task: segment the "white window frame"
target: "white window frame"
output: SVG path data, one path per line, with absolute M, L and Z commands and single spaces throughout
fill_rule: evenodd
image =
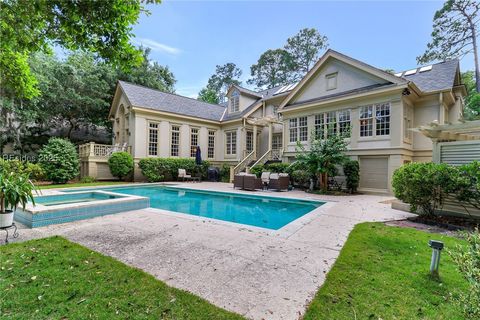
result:
M 282 149 L 283 145 L 282 136 L 282 134 L 273 134 L 272 137 L 272 149 L 274 150 L 278 150 Z
M 232 156 L 236 155 L 237 149 L 236 151 L 237 141 L 237 132 L 235 131 L 228 131 L 226 132 L 225 133 L 225 154 L 231 156 Z
M 304 142 L 308 141 L 308 118 L 307 116 L 303 116 L 301 117 L 293 118 L 289 119 L 289 142 L 291 143 Z
M 246 143 L 245 147 L 247 154 L 251 153 L 253 150 L 253 141 L 254 137 L 253 135 L 253 131 L 247 130 L 246 133 L 246 139 L 245 143 Z
M 207 154 L 207 158 L 210 159 L 214 159 L 215 155 L 215 141 L 216 131 L 214 130 L 208 130 L 208 135 Z
M 339 110 L 321 113 L 315 115 L 314 127 L 315 131 L 316 138 L 324 139 L 330 135 L 339 133 L 350 132 L 351 124 L 351 109 L 343 109 Z
M 359 134 L 360 138 L 385 137 L 390 136 L 391 126 L 391 102 L 383 102 L 359 107 L 359 120 L 360 124 L 359 129 Z M 380 119 L 385 119 L 385 122 L 380 121 Z M 365 128 L 367 130 L 362 130 Z
M 298 140 L 298 119 L 296 118 L 293 118 L 289 119 L 289 142 L 292 143 L 296 143 Z
M 178 157 L 180 153 L 180 126 L 178 125 L 171 125 L 170 130 L 170 156 L 173 157 Z
M 196 150 L 198 145 L 199 137 L 199 129 L 197 128 L 190 128 L 190 157 L 194 158 L 196 155 Z
M 412 142 L 413 138 L 413 131 L 409 129 L 413 128 L 413 109 L 412 105 L 404 104 L 404 141 L 410 143 Z
M 234 90 L 231 95 L 229 100 L 230 112 L 233 113 L 239 112 L 240 110 L 239 104 L 240 94 L 238 90 Z
M 147 150 L 148 150 L 148 155 L 151 156 L 158 156 L 159 142 L 159 138 L 158 140 L 159 134 L 159 123 L 153 122 L 149 122 Z

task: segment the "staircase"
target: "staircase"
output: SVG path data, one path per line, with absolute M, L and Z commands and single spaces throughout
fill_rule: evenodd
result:
M 281 158 L 284 150 L 280 149 L 280 150 L 276 149 L 274 150 L 270 149 L 259 158 L 255 160 L 255 152 L 253 151 L 250 153 L 241 161 L 234 167 L 231 167 L 230 172 L 230 181 L 233 182 L 234 176 L 241 172 L 250 172 L 251 169 L 261 164 L 263 165 L 267 164 L 276 163 L 280 163 L 282 162 Z

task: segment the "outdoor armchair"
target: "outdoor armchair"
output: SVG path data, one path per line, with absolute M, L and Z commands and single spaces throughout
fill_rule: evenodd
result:
M 243 189 L 246 190 L 252 191 L 263 188 L 263 184 L 261 179 L 256 177 L 256 175 L 252 174 L 248 174 L 244 176 L 244 182 Z
M 288 174 L 277 174 L 275 173 L 270 175 L 270 178 L 268 186 L 269 189 L 280 191 L 283 190 L 288 190 L 289 182 L 289 178 Z

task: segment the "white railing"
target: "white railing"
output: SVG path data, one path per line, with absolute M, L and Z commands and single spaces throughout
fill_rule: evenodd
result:
M 231 167 L 230 172 L 230 180 L 233 181 L 234 175 L 238 173 L 247 168 L 247 165 L 253 160 L 255 155 L 255 151 L 252 151 L 242 160 L 234 167 Z
M 79 155 L 81 158 L 96 157 L 100 157 L 109 158 L 112 153 L 121 151 L 125 151 L 131 153 L 131 147 L 126 145 L 126 143 L 121 146 L 118 144 L 113 145 L 97 144 L 93 142 L 88 143 L 79 146 Z
M 256 166 L 262 164 L 266 163 L 269 160 L 281 160 L 283 153 L 283 149 L 273 149 L 275 150 L 270 149 L 262 155 L 251 167 L 249 167 L 250 170 Z

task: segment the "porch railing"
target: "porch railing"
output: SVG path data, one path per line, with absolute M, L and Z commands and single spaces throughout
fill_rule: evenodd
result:
M 250 170 L 256 166 L 262 164 L 266 163 L 269 160 L 281 160 L 283 153 L 283 149 L 269 149 L 259 158 L 258 159 L 253 165 L 249 167 Z
M 234 167 L 231 167 L 230 170 L 230 179 L 232 182 L 235 175 L 236 174 L 247 168 L 248 164 L 253 160 L 255 155 L 255 151 L 252 151 L 242 160 Z

